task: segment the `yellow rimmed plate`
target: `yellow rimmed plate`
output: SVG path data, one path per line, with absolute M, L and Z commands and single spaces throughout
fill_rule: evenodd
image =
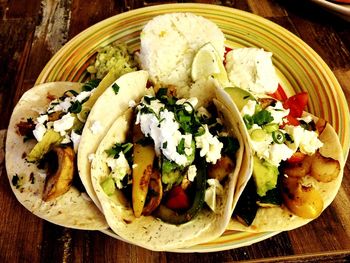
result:
M 171 12 L 192 12 L 211 20 L 219 26 L 225 34 L 227 47 L 252 46 L 262 48 L 273 53 L 273 62 L 276 68 L 283 87 L 289 96 L 301 91 L 308 91 L 310 99 L 307 110 L 312 113 L 329 121 L 338 133 L 343 150 L 345 160 L 349 151 L 350 119 L 348 106 L 343 92 L 336 78 L 322 59 L 306 44 L 302 40 L 283 28 L 261 17 L 242 11 L 230 8 L 213 5 L 197 4 L 169 4 L 138 9 L 114 16 L 99 23 L 85 30 L 68 42 L 47 64 L 37 79 L 36 84 L 53 81 L 65 80 L 70 81 L 82 81 L 87 77 L 86 68 L 99 47 L 118 41 L 126 43 L 133 50 L 137 50 L 139 46 L 139 35 L 144 25 L 155 16 Z M 208 252 L 225 250 L 244 246 L 261 241 L 279 233 L 280 232 L 256 233 L 226 231 L 221 237 L 209 243 L 201 244 L 193 247 L 176 250 L 176 252 Z M 116 238 L 119 237 L 107 230 L 103 232 Z

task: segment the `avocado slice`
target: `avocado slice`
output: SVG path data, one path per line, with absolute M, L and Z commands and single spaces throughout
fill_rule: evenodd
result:
M 238 87 L 228 87 L 224 89 L 228 94 L 236 105 L 239 111 L 241 111 L 244 106 L 246 105 L 249 100 L 253 100 L 256 101 L 256 98 L 249 92 L 245 90 Z
M 108 177 L 103 181 L 101 182 L 101 186 L 106 195 L 110 196 L 114 193 L 116 188 L 115 185 L 114 181 L 112 177 Z
M 265 196 L 268 191 L 273 189 L 276 188 L 278 179 L 279 172 L 277 167 L 264 160 L 259 158 L 255 155 L 253 158 L 253 176 L 254 180 L 257 190 L 257 194 L 261 197 Z

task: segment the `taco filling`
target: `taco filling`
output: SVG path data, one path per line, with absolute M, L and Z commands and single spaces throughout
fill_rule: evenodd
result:
M 67 90 L 59 97 L 48 94 L 49 103 L 46 109 L 40 112 L 38 117 L 34 119 L 30 118 L 25 121 L 20 121 L 17 125 L 19 133 L 27 139 L 35 139 L 37 143 L 26 157 L 26 161 L 37 164 L 39 169 L 46 169 L 46 179 L 42 199 L 45 201 L 51 201 L 67 192 L 73 182 L 74 178 L 78 179 L 76 172 L 76 162 L 75 157 L 86 118 L 89 112 L 81 108 L 87 100 L 88 101 L 93 91 L 98 85 L 100 81 L 97 79 L 88 82 L 82 86 L 81 91 L 73 89 Z M 75 185 L 83 188 L 77 179 Z
M 113 195 L 116 189 L 120 189 L 132 205 L 133 212 L 135 217 L 152 215 L 166 222 L 173 224 L 182 224 L 192 219 L 201 210 L 204 203 L 214 212 L 218 212 L 216 205 L 216 195 L 223 195 L 223 184 L 227 181 L 227 177 L 235 168 L 235 155 L 239 145 L 238 141 L 228 133 L 213 103 L 207 107 L 197 107 L 197 98 L 179 99 L 172 95 L 167 88 L 160 88 L 155 95 L 145 95 L 134 109 L 134 119 L 133 126 L 126 142 L 114 144 L 111 148 L 105 150 L 109 157 L 105 160 L 110 171 L 108 176 L 100 183 L 106 195 Z
M 253 162 L 253 173 L 234 210 L 233 216 L 249 227 L 253 222 L 259 209 L 263 208 L 280 207 L 303 219 L 313 219 L 320 215 L 324 208 L 324 202 L 323 193 L 319 188 L 318 184 L 326 184 L 336 179 L 341 171 L 340 161 L 322 154 L 321 149 L 330 142 L 323 142 L 321 138 L 327 125 L 326 121 L 314 117 L 302 111 L 307 103 L 307 93 L 300 93 L 282 101 L 269 97 L 257 98 L 248 92 L 234 87 L 230 92 L 236 93 L 235 99 L 239 101 L 238 105 L 249 135 L 251 147 L 254 153 Z

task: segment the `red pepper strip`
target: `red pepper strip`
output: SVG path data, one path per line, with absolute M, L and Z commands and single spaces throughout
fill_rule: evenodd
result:
M 165 204 L 166 206 L 167 207 L 171 209 L 176 210 L 188 209 L 190 206 L 190 202 L 189 198 L 184 190 L 181 186 L 175 186 L 169 191 L 168 198 Z
M 308 94 L 305 92 L 301 92 L 289 98 L 283 102 L 283 107 L 290 110 L 290 115 L 295 118 L 300 118 L 307 104 L 308 100 Z
M 278 84 L 278 88 L 277 89 L 274 93 L 268 95 L 280 101 L 284 101 L 288 98 L 284 90 L 280 84 Z

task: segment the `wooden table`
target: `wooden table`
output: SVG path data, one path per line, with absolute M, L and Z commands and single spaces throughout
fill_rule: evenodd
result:
M 334 202 L 318 219 L 307 225 L 292 231 L 282 233 L 262 242 L 250 246 L 222 252 L 199 254 L 162 253 L 152 252 L 114 239 L 99 232 L 82 231 L 64 228 L 46 222 L 34 216 L 19 204 L 10 188 L 5 170 L 3 142 L 1 143 L 0 160 L 0 262 L 110 262 L 114 261 L 125 262 L 216 262 L 242 260 L 253 260 L 262 262 L 285 261 L 310 261 L 341 262 L 350 261 L 350 163 L 349 158 L 346 164 L 342 186 Z M 92 1 L 70 0 L 50 0 L 10 1 L 2 0 L 0 4 L 1 25 L 0 30 L 0 142 L 4 141 L 9 120 L 13 107 L 23 93 L 33 85 L 40 72 L 48 61 L 67 41 L 86 28 L 99 21 L 119 13 L 145 6 L 162 3 L 156 0 L 144 1 L 116 1 L 106 0 Z M 328 13 L 308 1 L 248 0 L 218 1 L 203 0 L 198 2 L 224 5 L 254 13 L 270 20 L 284 27 L 300 37 L 322 57 L 337 77 L 349 102 L 350 94 L 350 24 Z

